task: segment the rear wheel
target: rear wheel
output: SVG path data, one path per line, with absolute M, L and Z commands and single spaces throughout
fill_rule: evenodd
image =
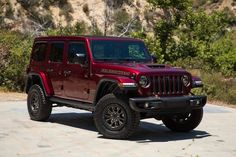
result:
M 52 109 L 52 104 L 49 102 L 48 102 L 42 89 L 39 85 L 33 85 L 30 89 L 28 93 L 27 102 L 28 112 L 32 120 L 40 121 L 44 121 L 48 119 L 51 113 Z
M 192 130 L 196 128 L 200 123 L 202 119 L 203 115 L 203 109 L 201 108 L 202 109 L 197 109 L 193 110 L 189 113 L 183 114 L 178 114 L 173 116 L 167 117 L 166 117 L 163 119 L 162 120 L 166 127 L 173 131 L 180 132 L 187 132 Z
M 95 124 L 98 130 L 104 137 L 108 138 L 121 139 L 125 139 L 132 135 L 136 130 L 139 124 L 140 118 L 139 112 L 132 111 L 127 102 L 119 98 L 112 94 L 109 94 L 104 96 L 104 97 L 100 99 L 96 106 L 96 109 L 94 113 L 94 118 Z

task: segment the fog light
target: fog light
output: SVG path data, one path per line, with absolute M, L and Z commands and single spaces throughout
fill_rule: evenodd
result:
M 149 107 L 149 103 L 146 102 L 144 105 L 144 108 L 148 108 Z
M 199 105 L 200 103 L 199 99 L 198 101 L 197 99 L 196 104 Z
M 201 105 L 201 100 L 195 100 L 197 99 L 193 100 L 190 100 L 190 105 L 193 106 L 197 106 Z

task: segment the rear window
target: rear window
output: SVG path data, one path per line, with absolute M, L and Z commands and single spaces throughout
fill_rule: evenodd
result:
M 47 43 L 36 43 L 33 50 L 32 57 L 33 60 L 38 62 L 46 60 L 45 59 L 47 48 Z
M 50 61 L 55 62 L 62 62 L 63 58 L 64 43 L 52 43 L 51 46 Z

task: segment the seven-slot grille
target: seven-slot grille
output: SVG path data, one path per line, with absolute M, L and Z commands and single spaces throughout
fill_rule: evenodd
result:
M 185 90 L 185 88 L 182 81 L 182 75 L 165 75 L 161 76 L 152 76 L 150 77 L 152 84 L 153 88 L 153 92 L 154 94 L 163 95 L 175 95 L 184 94 Z

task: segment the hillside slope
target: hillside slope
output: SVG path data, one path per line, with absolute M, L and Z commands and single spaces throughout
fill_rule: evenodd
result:
M 145 10 L 149 4 L 144 0 L 136 0 L 132 2 L 132 3 L 126 0 L 120 1 L 111 1 L 111 2 L 103 0 L 89 0 L 91 1 L 83 0 L 58 0 L 60 1 L 52 0 L 48 1 L 44 0 L 36 1 L 38 0 L 1 0 L 0 3 L 1 8 L 0 15 L 0 24 L 13 30 L 28 31 L 36 29 L 43 29 L 47 27 L 55 27 L 62 26 L 73 25 L 77 22 L 83 22 L 89 27 L 96 25 L 102 31 L 106 21 L 110 23 L 107 24 L 112 25 L 115 23 L 114 19 L 114 15 L 121 10 L 129 15 L 130 19 L 138 15 L 137 19 L 141 22 L 143 26 L 147 25 L 144 15 Z
M 112 30 L 115 24 L 120 22 L 122 20 L 131 21 L 134 17 L 138 21 L 140 26 L 148 31 L 152 31 L 153 21 L 157 20 L 162 13 L 161 11 L 152 11 L 149 5 L 146 0 L 89 0 L 91 1 L 83 0 L 0 0 L 0 27 L 2 28 L 6 27 L 7 29 L 24 31 L 28 32 L 29 31 L 41 30 L 45 29 L 49 27 L 54 28 L 60 26 L 74 25 L 76 22 L 80 22 L 84 23 L 89 27 L 96 27 L 103 32 L 105 31 L 105 26 Z M 227 9 L 230 14 L 236 15 L 236 0 L 197 0 L 193 3 L 195 7 L 203 7 L 207 12 L 211 12 L 213 10 L 220 10 Z M 121 27 L 125 27 L 124 23 Z

